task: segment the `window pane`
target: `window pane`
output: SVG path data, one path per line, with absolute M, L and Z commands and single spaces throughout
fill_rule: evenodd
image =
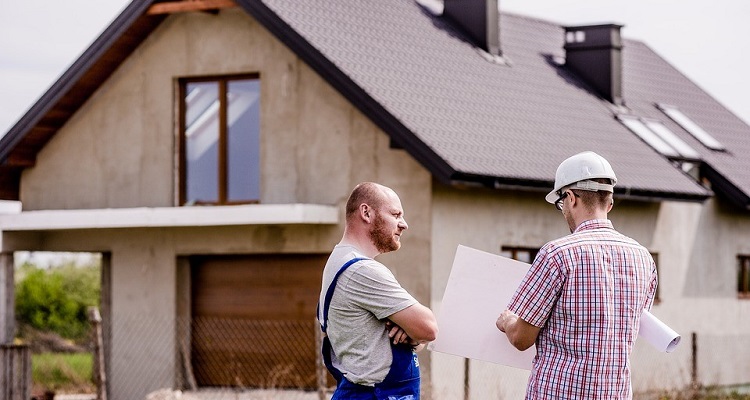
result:
M 501 249 L 500 255 L 509 258 L 527 263 L 533 262 L 539 250 L 538 248 L 519 247 L 509 246 L 502 246 Z
M 717 140 L 683 113 L 681 110 L 676 107 L 664 104 L 657 104 L 657 107 L 670 117 L 673 121 L 679 125 L 707 147 L 714 150 L 725 150 L 725 147 Z
M 528 263 L 531 263 L 532 261 L 530 256 L 530 252 L 521 250 L 517 252 L 516 259 L 516 260 Z
M 746 295 L 750 294 L 750 257 L 742 256 L 738 256 L 738 293 L 741 295 Z
M 647 120 L 645 122 L 647 127 L 675 149 L 680 155 L 686 158 L 697 159 L 701 158 L 699 153 L 678 137 L 675 134 L 659 121 Z
M 227 98 L 228 102 L 227 112 L 228 130 L 228 186 L 227 201 L 238 201 L 259 200 L 260 141 L 259 137 L 260 123 L 260 82 L 256 79 L 251 80 L 240 80 L 228 82 Z
M 185 113 L 186 179 L 186 202 L 189 204 L 197 202 L 218 202 L 218 163 L 219 113 L 218 83 L 214 82 L 188 83 L 186 87 L 185 103 L 186 107 Z
M 679 155 L 676 150 L 642 123 L 640 119 L 634 117 L 623 115 L 618 115 L 618 119 L 628 128 L 639 137 L 657 151 L 662 154 L 669 157 L 678 157 Z

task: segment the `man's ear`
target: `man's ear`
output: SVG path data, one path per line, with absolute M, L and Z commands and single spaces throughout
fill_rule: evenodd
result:
M 571 203 L 571 207 L 575 206 L 575 204 L 578 200 L 578 199 L 575 194 L 572 190 L 568 190 L 569 194 L 567 197 L 568 197 Z
M 360 214 L 363 219 L 364 220 L 369 223 L 370 221 L 372 209 L 366 204 L 364 203 L 360 205 Z

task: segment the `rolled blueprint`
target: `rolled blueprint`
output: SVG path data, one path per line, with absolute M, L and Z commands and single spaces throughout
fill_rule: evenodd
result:
M 639 333 L 639 337 L 642 337 L 659 351 L 670 353 L 675 349 L 681 340 L 681 336 L 645 309 L 641 315 Z

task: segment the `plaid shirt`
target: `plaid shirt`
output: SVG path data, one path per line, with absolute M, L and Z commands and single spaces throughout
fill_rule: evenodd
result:
M 657 284 L 657 276 L 655 264 L 649 251 L 635 241 L 615 231 L 610 220 L 588 220 L 578 226 L 573 234 L 547 243 L 541 248 L 530 269 L 508 305 L 509 309 L 534 326 L 541 327 L 536 343 L 537 352 L 528 384 L 526 399 L 632 399 L 629 357 L 638 333 L 641 312 L 651 307 Z

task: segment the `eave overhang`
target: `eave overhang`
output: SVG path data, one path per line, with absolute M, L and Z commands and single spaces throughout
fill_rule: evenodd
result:
M 146 10 L 155 2 L 149 1 L 132 1 L 108 27 L 32 106 L 0 140 L 0 199 L 11 200 L 19 200 L 19 188 L 20 172 L 24 169 L 35 165 L 37 154 L 50 139 L 120 65 L 145 38 L 165 19 L 167 15 L 147 15 Z
M 529 191 L 548 192 L 554 185 L 554 181 L 540 180 L 533 180 L 517 178 L 494 177 L 459 173 L 454 175 L 452 184 L 460 186 L 470 184 L 480 185 L 489 188 L 500 190 L 522 190 Z M 702 193 L 681 193 L 661 191 L 657 191 L 619 185 L 615 187 L 614 191 L 615 197 L 622 199 L 628 199 L 642 201 L 674 201 L 703 202 L 712 197 L 714 193 L 707 189 Z
M 743 210 L 750 210 L 750 196 L 735 185 L 724 176 L 718 172 L 708 164 L 704 163 L 701 167 L 701 174 L 705 179 L 709 181 L 713 190 L 718 193 L 728 200 L 733 205 Z

